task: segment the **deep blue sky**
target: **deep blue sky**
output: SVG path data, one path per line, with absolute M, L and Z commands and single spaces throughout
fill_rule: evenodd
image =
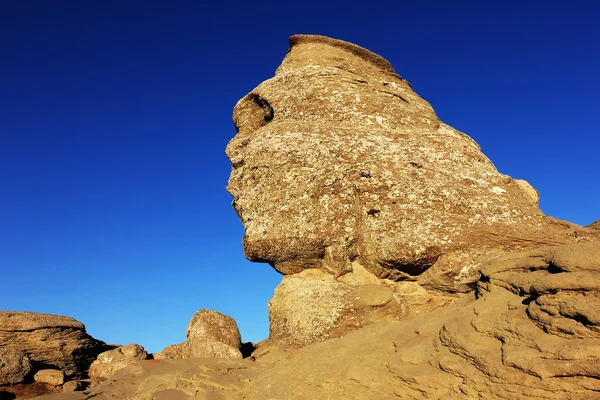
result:
M 385 56 L 422 97 L 431 102 L 441 119 L 472 136 L 501 172 L 528 180 L 541 192 L 541 208 L 549 215 L 586 225 L 600 218 L 599 152 L 600 66 L 600 12 L 594 1 L 422 1 L 366 2 L 353 6 L 346 2 L 309 1 L 291 2 L 236 2 L 166 1 L 0 0 L 0 309 L 25 310 L 70 315 L 85 323 L 91 335 L 111 343 L 139 343 L 152 352 L 184 339 L 186 325 L 197 308 L 216 309 L 237 319 L 244 339 L 256 341 L 268 336 L 267 302 L 281 277 L 267 265 L 250 263 L 243 258 L 241 239 L 243 232 L 225 188 L 230 168 L 223 149 L 235 132 L 230 113 L 237 100 L 273 74 L 288 49 L 287 37 L 296 33 L 317 33 L 351 41 Z

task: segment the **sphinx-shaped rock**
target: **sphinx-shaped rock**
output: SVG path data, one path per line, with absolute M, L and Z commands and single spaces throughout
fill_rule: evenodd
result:
M 538 194 L 528 183 L 500 173 L 471 138 L 440 121 L 431 106 L 414 92 L 410 84 L 399 76 L 385 59 L 353 44 L 320 36 L 297 35 L 290 38 L 290 50 L 273 78 L 266 80 L 236 104 L 233 117 L 238 133 L 226 147 L 233 166 L 228 188 L 234 199 L 233 204 L 245 228 L 244 245 L 246 257 L 252 261 L 267 262 L 284 275 L 294 274 L 308 268 L 319 268 L 338 277 L 353 271 L 352 262 L 360 264 L 376 277 L 393 281 L 414 280 L 429 288 L 447 291 L 468 291 L 466 284 L 477 280 L 476 268 L 486 253 L 530 248 L 547 244 L 572 243 L 600 238 L 597 232 L 545 216 L 537 206 Z
M 43 369 L 51 368 L 62 370 L 68 379 L 74 379 L 87 377 L 88 368 L 100 353 L 111 348 L 103 342 L 95 339 L 86 333 L 84 325 L 70 317 L 28 312 L 0 311 L 0 343 L 6 345 L 10 348 L 26 353 L 31 363 L 31 368 L 33 372 Z

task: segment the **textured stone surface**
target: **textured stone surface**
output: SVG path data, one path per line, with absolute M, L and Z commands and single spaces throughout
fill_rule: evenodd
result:
M 162 360 L 156 365 L 137 365 L 123 369 L 115 383 L 101 385 L 88 395 L 98 400 L 118 398 L 145 399 L 167 390 L 176 391 L 181 398 L 203 399 L 220 394 L 219 398 L 252 400 L 273 399 L 507 399 L 595 399 L 600 391 L 599 280 L 595 275 L 600 273 L 600 242 L 543 248 L 508 254 L 485 263 L 476 294 L 462 296 L 458 301 L 419 315 L 415 315 L 396 321 L 382 321 L 352 332 L 343 337 L 309 345 L 279 357 L 271 353 L 257 361 L 208 359 L 190 366 L 189 360 Z
M 211 310 L 199 310 L 192 318 L 186 330 L 186 341 L 182 347 L 182 358 L 203 357 L 232 358 L 243 358 L 239 349 L 241 345 L 241 338 L 237 324 L 232 318 L 218 312 Z
M 69 392 L 82 391 L 86 389 L 90 386 L 90 382 L 81 380 L 73 380 L 75 381 L 70 381 L 63 384 L 62 389 L 63 392 Z
M 53 369 L 44 369 L 37 372 L 34 376 L 34 380 L 37 382 L 44 383 L 55 386 L 61 386 L 65 381 L 65 376 L 63 372 L 59 370 Z
M 600 238 L 597 232 L 544 216 L 537 205 L 538 193 L 526 182 L 499 173 L 471 138 L 440 121 L 429 104 L 415 93 L 409 83 L 398 75 L 386 60 L 355 45 L 322 37 L 300 35 L 290 38 L 291 48 L 274 77 L 265 81 L 237 103 L 233 116 L 238 133 L 226 148 L 233 166 L 228 188 L 234 199 L 234 206 L 245 227 L 244 245 L 246 257 L 254 261 L 267 262 L 284 275 L 293 274 L 308 268 L 320 268 L 338 277 L 352 271 L 352 260 L 360 264 L 377 277 L 393 280 L 417 280 L 423 285 L 436 290 L 470 291 L 467 284 L 477 279 L 476 267 L 490 252 L 525 249 L 547 244 L 576 243 Z
M 588 224 L 588 228 L 594 229 L 596 230 L 600 230 L 600 220 L 597 221 L 589 225 Z
M 51 397 L 58 399 L 277 399 L 594 399 L 600 392 L 600 240 L 594 231 L 543 216 L 537 207 L 538 193 L 528 184 L 499 174 L 465 135 L 444 126 L 384 60 L 353 45 L 320 37 L 293 37 L 291 50 L 274 78 L 260 86 L 237 105 L 234 116 L 239 133 L 227 148 L 234 166 L 230 186 L 238 212 L 246 228 L 245 248 L 248 258 L 269 262 L 286 275 L 269 305 L 272 337 L 258 344 L 252 359 L 150 360 L 121 369 L 112 382 L 105 382 L 86 394 Z M 334 180 L 324 188 L 318 161 Z M 343 229 L 346 217 L 358 223 L 353 231 Z M 437 241 L 445 230 L 452 232 L 445 244 Z M 418 245 L 436 244 L 422 255 Z M 331 145 L 336 140 L 344 144 L 337 148 Z M 347 208 L 348 194 L 355 199 Z M 404 168 L 415 173 L 396 173 Z M 362 165 L 355 157 L 366 157 Z M 391 206 L 398 206 L 396 218 Z M 349 234 L 340 240 L 341 230 Z
M 155 359 L 184 359 L 198 357 L 235 358 L 242 358 L 242 354 L 240 350 L 241 344 L 241 336 L 235 320 L 227 316 L 216 311 L 203 309 L 196 312 L 188 325 L 186 332 L 186 341 L 179 344 L 170 345 L 162 351 L 153 355 Z
M 89 371 L 89 375 L 93 385 L 109 378 L 117 371 L 128 365 L 144 360 L 148 358 L 148 354 L 142 346 L 135 344 L 130 344 L 125 346 L 121 346 L 111 350 L 101 353 L 91 365 Z
M 238 132 L 226 148 L 233 167 L 228 184 L 235 209 L 245 227 L 244 248 L 247 259 L 269 263 L 285 276 L 293 276 L 310 269 L 321 269 L 339 282 L 351 285 L 378 285 L 396 290 L 395 301 L 407 307 L 404 314 L 432 308 L 403 298 L 393 282 L 416 281 L 430 298 L 471 291 L 479 276 L 478 267 L 488 259 L 510 251 L 559 244 L 600 240 L 600 232 L 545 216 L 538 207 L 539 194 L 528 182 L 499 173 L 471 138 L 440 121 L 428 102 L 420 98 L 383 58 L 353 44 L 318 36 L 292 36 L 290 49 L 274 77 L 265 81 L 238 102 L 232 115 Z M 349 288 L 326 279 L 302 284 L 285 278 L 269 305 L 272 339 L 298 344 L 330 338 L 334 327 L 349 326 L 345 311 L 359 313 L 346 296 L 360 296 L 354 287 Z M 355 315 L 359 321 L 376 320 L 370 315 Z M 307 291 L 319 301 L 306 302 Z
M 84 325 L 74 319 L 69 317 L 29 312 L 0 311 L 0 343 L 9 344 L 12 348 L 26 352 L 31 362 L 33 371 L 49 368 L 61 369 L 69 379 L 85 377 L 89 367 L 98 354 L 110 348 L 103 342 L 95 339 L 86 333 Z
M 181 344 L 176 344 L 170 345 L 161 351 L 153 354 L 153 359 L 182 359 L 182 348 L 184 343 L 179 343 Z
M 29 359 L 24 351 L 8 346 L 0 347 L 0 386 L 23 382 L 31 370 L 31 364 Z

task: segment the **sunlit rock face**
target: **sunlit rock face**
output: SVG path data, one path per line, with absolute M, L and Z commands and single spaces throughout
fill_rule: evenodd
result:
M 339 278 L 351 272 L 357 263 L 377 277 L 394 281 L 415 280 L 427 287 L 449 291 L 469 290 L 467 285 L 479 276 L 475 270 L 480 260 L 505 250 L 524 249 L 545 244 L 557 244 L 584 241 L 600 237 L 597 232 L 544 216 L 537 204 L 538 194 L 528 183 L 499 173 L 471 138 L 440 121 L 429 103 L 419 97 L 408 82 L 399 76 L 385 59 L 353 44 L 320 36 L 298 35 L 290 37 L 290 50 L 273 78 L 266 80 L 236 104 L 232 117 L 238 132 L 226 149 L 233 166 L 228 188 L 234 199 L 234 206 L 245 227 L 244 245 L 246 257 L 252 261 L 267 262 L 282 274 L 294 274 L 309 268 L 319 268 Z

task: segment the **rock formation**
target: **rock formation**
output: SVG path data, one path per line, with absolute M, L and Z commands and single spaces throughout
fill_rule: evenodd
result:
M 597 232 L 545 216 L 538 207 L 538 193 L 526 182 L 499 173 L 471 138 L 440 121 L 429 104 L 418 96 L 385 59 L 353 44 L 319 36 L 297 35 L 290 38 L 290 50 L 274 77 L 265 81 L 237 103 L 233 113 L 237 134 L 226 147 L 233 166 L 228 188 L 234 199 L 233 204 L 245 228 L 244 245 L 246 258 L 269 263 L 286 277 L 270 303 L 271 337 L 285 337 L 299 344 L 331 337 L 333 328 L 340 336 L 345 330 L 336 327 L 356 325 L 355 286 L 336 284 L 342 282 L 354 284 L 376 283 L 387 285 L 393 292 L 410 280 L 418 283 L 417 291 L 430 290 L 444 304 L 438 293 L 469 292 L 479 276 L 477 267 L 487 259 L 504 252 L 546 245 L 583 242 L 600 238 Z M 277 296 L 293 284 L 311 289 L 311 297 L 328 299 L 322 312 L 315 303 L 305 305 L 312 309 L 301 322 L 298 313 L 276 302 L 284 297 L 286 303 L 307 301 L 301 297 L 293 301 L 294 291 Z M 299 284 L 288 278 L 307 269 L 320 269 L 336 279 L 317 285 L 314 280 Z
M 215 311 L 202 309 L 196 312 L 188 325 L 186 332 L 186 341 L 182 343 L 169 346 L 159 353 L 154 354 L 154 359 L 184 359 L 198 357 L 235 358 L 242 358 L 242 354 L 240 350 L 241 344 L 241 338 L 237 324 L 232 318 Z
M 455 302 L 425 313 L 394 321 L 381 321 L 350 333 L 343 337 L 309 345 L 286 355 L 267 354 L 264 361 L 203 359 L 187 360 L 151 360 L 119 370 L 110 385 L 102 385 L 85 395 L 51 396 L 47 399 L 84 399 L 93 396 L 99 400 L 117 398 L 140 399 L 203 399 L 218 396 L 229 399 L 314 399 L 321 398 L 344 399 L 511 399 L 520 398 L 577 400 L 598 398 L 600 388 L 600 285 L 600 242 L 542 248 L 507 254 L 484 264 L 475 296 L 463 296 Z
M 0 311 L 0 349 L 22 352 L 26 354 L 31 363 L 31 372 L 34 373 L 42 369 L 59 369 L 66 375 L 67 379 L 86 377 L 88 369 L 98 354 L 110 348 L 103 342 L 95 339 L 86 333 L 84 325 L 74 319 L 69 317 L 29 312 Z
M 385 59 L 357 46 L 322 36 L 292 36 L 290 50 L 275 75 L 238 102 L 233 113 L 238 133 L 226 148 L 233 166 L 228 188 L 234 198 L 234 206 L 246 229 L 244 245 L 247 258 L 268 263 L 285 275 L 269 304 L 270 338 L 258 345 L 251 358 L 151 359 L 122 368 L 107 382 L 88 392 L 49 396 L 56 399 L 194 399 L 217 398 L 256 400 L 269 399 L 592 399 L 600 392 L 600 232 L 544 216 L 537 206 L 538 194 L 527 182 L 500 174 L 469 137 L 440 122 L 428 103 L 418 97 Z M 209 355 L 202 340 L 221 342 L 239 348 L 239 334 L 230 336 L 235 323 L 206 312 L 192 319 L 185 343 L 167 348 L 162 354 L 180 358 L 194 338 L 203 348 L 194 355 Z
M 144 360 L 148 358 L 148 354 L 142 346 L 135 344 L 123 346 L 101 353 L 91 365 L 89 369 L 89 376 L 92 381 L 92 385 L 95 385 L 109 378 L 117 371 L 131 364 Z
M 440 121 L 429 104 L 416 94 L 409 83 L 398 75 L 386 60 L 356 45 L 319 36 L 297 35 L 290 39 L 290 50 L 274 77 L 265 81 L 237 103 L 233 116 L 238 133 L 226 148 L 233 166 L 228 188 L 234 199 L 234 206 L 245 227 L 244 246 L 246 256 L 251 260 L 269 263 L 284 275 L 294 274 L 308 268 L 320 268 L 338 277 L 353 271 L 352 261 L 358 263 L 379 278 L 395 281 L 416 280 L 426 286 L 440 290 L 470 290 L 461 283 L 477 280 L 474 270 L 483 252 L 524 249 L 547 244 L 574 243 L 600 237 L 578 226 L 544 216 L 537 205 L 537 192 L 526 182 L 499 173 L 471 138 Z
M 600 220 L 597 221 L 589 225 L 588 224 L 588 228 L 598 230 L 600 230 Z

